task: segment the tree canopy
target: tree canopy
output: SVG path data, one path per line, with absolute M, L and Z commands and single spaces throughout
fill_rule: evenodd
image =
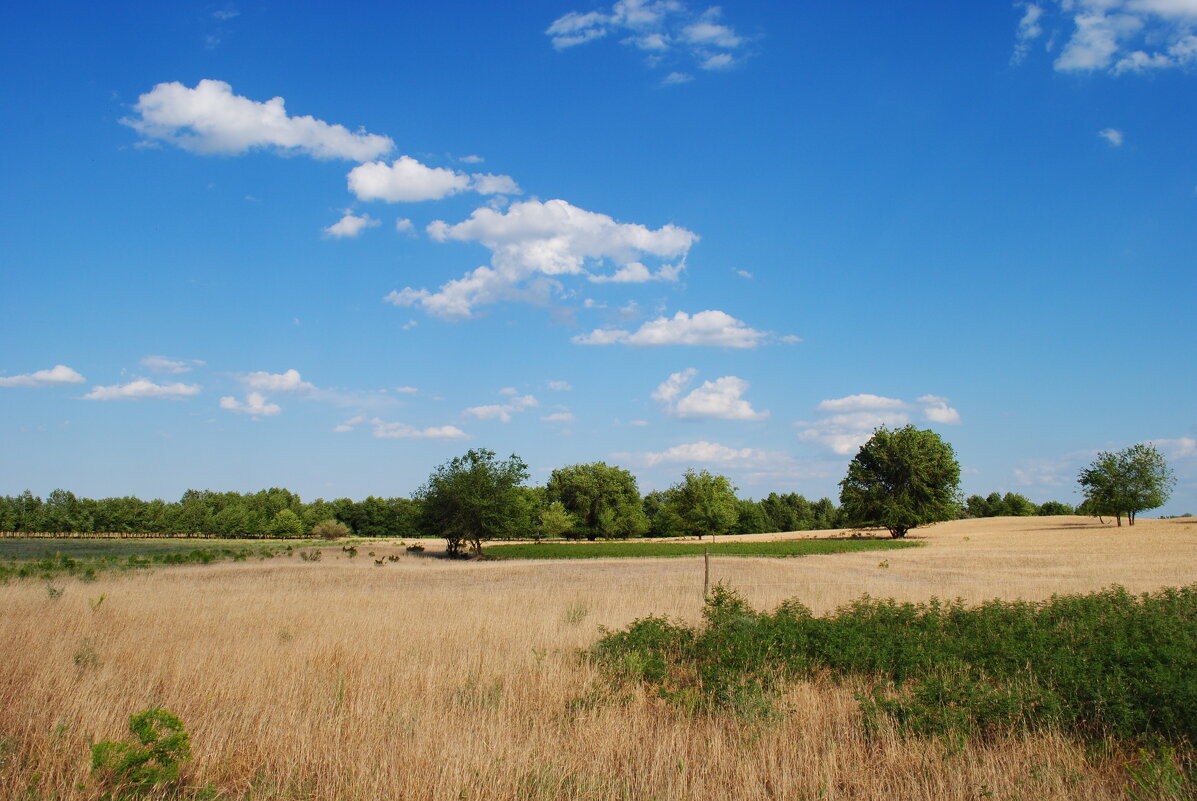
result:
M 730 533 L 737 523 L 740 510 L 739 502 L 735 494 L 736 489 L 726 476 L 713 474 L 706 470 L 696 471 L 688 468 L 682 481 L 672 486 L 665 494 L 665 513 L 671 516 L 682 533 L 698 536 Z
M 878 428 L 849 464 L 847 475 L 840 483 L 841 512 L 850 525 L 874 525 L 886 528 L 893 538 L 900 538 L 917 526 L 957 518 L 960 509 L 959 496 L 960 468 L 951 445 L 934 432 L 908 425 L 892 431 L 885 427 Z
M 560 502 L 577 523 L 570 530 L 589 539 L 639 536 L 649 529 L 635 477 L 627 470 L 601 462 L 563 466 L 553 471 L 546 485 L 546 497 L 549 502 Z
M 1122 515 L 1126 515 L 1129 525 L 1134 525 L 1137 512 L 1162 506 L 1167 500 L 1175 483 L 1175 477 L 1162 454 L 1151 444 L 1141 443 L 1115 452 L 1100 452 L 1091 464 L 1079 473 L 1078 482 L 1085 497 L 1081 509 L 1096 516 L 1115 516 L 1121 527 Z
M 494 452 L 486 449 L 472 449 L 463 456 L 456 457 L 434 469 L 425 485 L 417 491 L 417 497 L 423 501 L 422 518 L 424 531 L 445 537 L 449 555 L 460 555 L 463 544 L 469 543 L 476 554 L 481 554 L 482 540 L 510 538 L 530 532 L 532 525 L 529 518 L 530 508 L 520 487 L 528 477 L 527 465 L 514 453 L 508 460 L 498 460 Z

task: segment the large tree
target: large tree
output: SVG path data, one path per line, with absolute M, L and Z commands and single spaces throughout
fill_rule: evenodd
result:
M 893 431 L 880 427 L 862 447 L 849 465 L 847 475 L 840 483 L 841 512 L 849 525 L 871 525 L 885 527 L 893 538 L 903 538 L 911 528 L 930 523 L 955 519 L 960 509 L 959 492 L 960 468 L 951 445 L 934 432 L 909 425 Z
M 456 457 L 436 468 L 416 494 L 423 503 L 421 513 L 423 531 L 444 537 L 448 544 L 448 553 L 452 556 L 460 555 L 463 544 L 469 543 L 476 554 L 480 554 L 483 540 L 508 538 L 530 533 L 529 507 L 520 489 L 528 474 L 527 465 L 514 453 L 508 460 L 498 460 L 494 452 L 486 449 L 472 449 L 463 456 Z
M 1151 444 L 1141 443 L 1116 452 L 1100 452 L 1093 462 L 1080 473 L 1078 480 L 1085 498 L 1082 508 L 1091 514 L 1099 516 L 1115 516 L 1120 527 L 1125 513 L 1129 524 L 1133 526 L 1138 512 L 1159 507 L 1166 502 L 1175 483 L 1175 477 L 1162 454 Z
M 564 466 L 553 471 L 546 485 L 545 493 L 548 503 L 560 502 L 577 523 L 574 531 L 592 540 L 599 538 L 624 538 L 643 535 L 648 527 L 635 477 L 627 470 L 600 462 Z
M 672 486 L 666 493 L 666 512 L 673 515 L 682 533 L 698 536 L 730 533 L 736 525 L 739 515 L 739 502 L 735 494 L 736 489 L 726 476 L 712 474 L 706 470 L 698 471 L 690 469 L 685 473 L 682 481 Z

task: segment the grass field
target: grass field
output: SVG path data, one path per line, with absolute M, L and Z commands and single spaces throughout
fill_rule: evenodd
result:
M 610 692 L 597 668 L 577 657 L 599 637 L 599 627 L 618 628 L 650 613 L 695 623 L 702 608 L 703 557 L 545 561 L 454 561 L 412 557 L 396 544 L 379 544 L 351 558 L 334 545 L 318 563 L 291 557 L 102 574 L 91 584 L 63 578 L 57 597 L 36 581 L 9 581 L 0 592 L 0 799 L 84 801 L 100 794 L 89 770 L 89 745 L 103 738 L 126 738 L 128 715 L 156 705 L 178 714 L 191 734 L 193 756 L 181 775 L 187 788 L 210 788 L 219 799 L 375 801 L 379 799 L 926 799 L 1122 799 L 1142 757 L 1132 745 L 1086 746 L 1058 732 L 1000 734 L 961 744 L 934 738 L 907 739 L 890 727 L 865 735 L 855 694 L 866 685 L 821 674 L 786 686 L 777 716 L 762 720 L 685 714 L 643 690 Z M 801 559 L 712 557 L 712 577 L 738 589 L 756 609 L 769 609 L 794 596 L 820 614 L 863 594 L 915 601 L 938 597 L 1044 599 L 1061 592 L 1081 592 L 1121 583 L 1134 593 L 1197 582 L 1197 521 L 1141 521 L 1133 528 L 1105 527 L 1083 517 L 965 520 L 911 533 L 922 548 L 809 556 Z
M 917 547 L 920 543 L 888 539 L 809 539 L 699 542 L 658 542 L 647 540 L 597 542 L 564 542 L 505 544 L 489 545 L 484 554 L 493 559 L 562 559 L 674 557 L 702 555 L 708 551 L 713 555 L 734 556 L 789 557 Z

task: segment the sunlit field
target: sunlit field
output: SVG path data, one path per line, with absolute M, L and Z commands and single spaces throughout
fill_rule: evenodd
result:
M 866 738 L 854 694 L 860 687 L 825 676 L 790 686 L 780 715 L 759 720 L 688 714 L 635 688 L 611 689 L 577 653 L 597 640 L 600 626 L 617 627 L 652 613 L 696 621 L 702 609 L 703 557 L 457 562 L 410 554 L 398 543 L 362 543 L 356 556 L 329 544 L 318 562 L 293 556 L 102 574 L 93 582 L 10 580 L 0 591 L 0 799 L 91 799 L 100 794 L 88 764 L 93 741 L 126 737 L 129 714 L 157 705 L 178 714 L 191 734 L 193 758 L 183 768 L 182 783 L 199 797 L 238 799 L 788 799 L 1125 798 L 1132 748 L 1083 746 L 1060 734 L 1013 734 L 965 744 L 907 737 L 888 727 Z M 1035 599 L 1121 584 L 1135 593 L 1197 582 L 1197 521 L 1141 519 L 1132 529 L 1078 517 L 981 519 L 942 524 L 910 533 L 924 547 L 786 558 L 712 557 L 712 578 L 737 589 L 758 609 L 795 597 L 821 614 L 862 594 L 896 598 Z

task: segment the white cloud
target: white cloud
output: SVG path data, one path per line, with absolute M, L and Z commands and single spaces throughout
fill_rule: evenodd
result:
M 677 0 L 620 0 L 608 9 L 584 13 L 572 11 L 556 19 L 546 31 L 554 48 L 561 51 L 603 38 L 610 34 L 618 36 L 619 42 L 645 54 L 648 66 L 676 65 L 680 62 L 697 63 L 702 69 L 716 69 L 730 66 L 735 60 L 734 54 L 742 54 L 747 41 L 731 27 L 720 22 L 721 8 L 714 6 L 701 13 L 695 13 Z M 675 84 L 692 80 L 692 75 L 676 70 L 670 72 L 662 83 Z
M 738 269 L 734 272 L 740 277 L 746 279 L 753 279 L 754 276 L 752 272 L 742 269 Z
M 180 383 L 165 385 L 158 385 L 147 379 L 141 378 L 122 385 L 96 386 L 83 398 L 93 400 L 120 400 L 153 398 L 162 399 L 179 399 L 200 393 L 200 386 Z
M 244 403 L 231 396 L 220 397 L 219 404 L 222 409 L 254 416 L 273 416 L 278 414 L 283 410 L 277 404 L 270 402 L 260 392 L 249 392 Z
M 768 411 L 756 412 L 748 401 L 741 398 L 749 387 L 749 383 L 743 379 L 733 376 L 725 376 L 712 381 L 707 381 L 671 406 L 666 409 L 670 415 L 683 419 L 718 419 L 748 421 L 757 421 L 765 419 L 770 415 Z
M 539 403 L 532 395 L 527 395 L 519 397 L 513 397 L 508 403 L 477 406 L 464 409 L 463 414 L 481 420 L 497 419 L 504 423 L 509 423 L 513 415 L 524 411 L 529 408 L 537 407 Z
M 571 391 L 573 388 L 569 382 L 564 380 L 551 380 L 547 382 L 548 389 L 556 391 Z
M 470 176 L 471 180 L 469 186 L 471 190 L 483 195 L 501 194 L 514 195 L 522 194 L 522 190 L 513 178 L 507 175 L 498 175 L 487 173 L 475 173 Z
M 405 218 L 396 218 L 395 230 L 402 233 L 406 233 L 411 235 L 415 235 L 415 228 L 412 220 Z
M 336 238 L 355 238 L 366 228 L 378 226 L 380 222 L 366 214 L 359 216 L 353 215 L 351 211 L 346 210 L 342 218 L 335 223 L 323 229 L 326 235 Z
M 890 409 L 903 408 L 906 404 L 901 400 L 865 393 L 835 399 L 823 400 L 817 407 L 819 411 L 846 412 L 865 410 Z
M 374 417 L 370 422 L 373 426 L 372 435 L 377 438 L 388 439 L 425 439 L 448 440 L 460 440 L 469 438 L 468 434 L 455 426 L 449 425 L 421 428 L 398 422 L 386 422 Z
M 622 267 L 611 275 L 590 275 L 589 280 L 596 283 L 610 282 L 615 283 L 643 283 L 653 281 L 675 282 L 685 264 L 663 265 L 656 271 L 650 271 L 646 266 L 639 262 L 632 262 Z
M 740 348 L 754 348 L 766 337 L 767 333 L 751 329 L 743 322 L 719 310 L 706 310 L 692 315 L 679 310 L 672 318 L 662 317 L 646 322 L 635 332 L 619 329 L 597 329 L 588 334 L 574 336 L 571 341 L 577 344 L 596 345 L 622 344 L 644 346 L 683 345 Z
M 689 368 L 672 374 L 658 386 L 651 396 L 655 400 L 668 404 L 672 403 L 689 385 L 697 374 L 696 368 Z
M 472 164 L 482 163 L 485 160 L 480 156 L 471 154 L 471 155 L 464 156 L 457 160 L 463 163 Z
M 200 360 L 175 360 L 157 355 L 149 355 L 140 360 L 139 364 L 151 371 L 175 374 L 181 374 L 191 371 L 194 366 L 203 366 L 207 363 Z
M 573 423 L 576 419 L 574 414 L 570 412 L 556 412 L 539 418 L 543 421 L 553 423 L 566 424 Z
M 1115 75 L 1157 69 L 1180 68 L 1197 64 L 1197 2 L 1193 0 L 1051 0 L 1047 2 L 1024 5 L 1026 10 L 1019 22 L 1012 62 L 1017 64 L 1027 55 L 1030 43 L 1054 25 L 1067 28 L 1068 40 L 1053 63 L 1056 70 L 1081 72 L 1103 70 Z
M 477 208 L 466 221 L 453 225 L 437 220 L 426 228 L 435 241 L 479 242 L 491 251 L 491 262 L 442 285 L 437 292 L 408 287 L 390 293 L 384 300 L 398 306 L 419 305 L 432 315 L 449 319 L 470 318 L 478 306 L 507 301 L 546 303 L 551 294 L 561 291 L 560 277 L 574 275 L 594 276 L 590 271 L 609 263 L 623 269 L 648 257 L 682 260 L 698 237 L 686 229 L 669 224 L 653 230 L 639 224 L 619 223 L 607 215 L 584 210 L 559 199 L 546 201 L 531 200 L 514 203 L 504 211 L 488 208 Z M 625 271 L 620 280 L 627 280 L 634 275 Z
M 335 426 L 333 430 L 334 433 L 345 433 L 353 431 L 356 426 L 366 422 L 366 417 L 362 415 L 357 415 Z
M 919 403 L 924 405 L 923 414 L 926 421 L 947 425 L 957 425 L 961 423 L 961 418 L 958 411 L 948 405 L 950 399 L 932 395 L 925 395 L 917 399 Z
M 1160 439 L 1152 440 L 1150 444 L 1155 445 L 1169 460 L 1185 460 L 1197 457 L 1197 439 L 1190 437 L 1182 437 L 1173 439 Z
M 359 165 L 350 171 L 347 178 L 349 190 L 361 201 L 381 200 L 389 202 L 414 202 L 439 199 L 467 190 L 471 179 L 463 173 L 446 168 L 429 167 L 409 156 L 402 155 L 389 165 L 381 161 L 375 161 Z
M 749 468 L 764 468 L 793 461 L 788 455 L 781 452 L 767 451 L 751 448 L 735 448 L 707 441 L 699 441 L 677 445 L 661 452 L 620 453 L 611 455 L 613 460 L 653 467 L 663 464 L 676 464 L 701 468 L 709 466 Z
M 396 387 L 394 391 L 401 394 L 416 394 L 419 392 L 418 388 L 410 386 L 403 386 L 399 387 Z
M 1123 132 L 1113 128 L 1105 128 L 1097 133 L 1100 138 L 1104 139 L 1113 147 L 1119 147 L 1123 144 L 1124 136 Z
M 949 399 L 927 394 L 918 398 L 917 404 L 911 404 L 899 399 L 863 393 L 819 402 L 818 411 L 834 413 L 814 421 L 800 421 L 794 425 L 800 429 L 798 436 L 800 440 L 818 444 L 840 455 L 852 454 L 871 437 L 874 430 L 882 426 L 893 428 L 905 426 L 911 422 L 909 410 L 917 405 L 922 407 L 924 419 L 931 422 L 949 425 L 959 424 L 961 419 L 958 411 L 948 405 Z
M 169 142 L 183 149 L 200 154 L 238 155 L 257 148 L 273 149 L 285 154 L 301 153 L 320 159 L 341 159 L 364 161 L 377 158 L 391 150 L 395 144 L 388 137 L 362 132 L 354 133 L 340 125 L 331 125 L 310 116 L 287 116 L 284 98 L 277 97 L 263 103 L 233 94 L 231 86 L 223 81 L 204 79 L 192 90 L 179 82 L 161 83 L 140 97 L 134 109 L 137 116 L 120 120 L 148 139 Z
M 73 369 L 63 365 L 59 364 L 49 369 L 39 370 L 32 373 L 0 378 L 0 387 L 37 387 L 67 384 L 83 383 L 86 379 Z
M 241 379 L 245 383 L 254 389 L 277 392 L 310 392 L 316 389 L 313 384 L 303 381 L 299 372 L 294 369 L 288 369 L 285 373 L 275 374 L 263 371 L 249 373 Z
M 680 85 L 693 81 L 693 75 L 687 73 L 674 71 L 668 74 L 662 81 L 662 85 Z

